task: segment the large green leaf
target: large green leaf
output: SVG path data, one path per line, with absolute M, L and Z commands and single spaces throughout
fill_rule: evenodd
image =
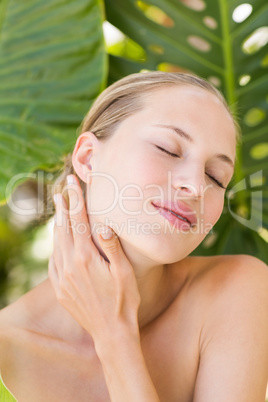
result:
M 240 23 L 234 21 L 233 13 L 237 6 L 241 4 L 241 0 L 150 0 L 146 1 L 130 0 L 106 0 L 106 11 L 108 21 L 119 29 L 129 38 L 143 48 L 146 54 L 146 60 L 132 60 L 114 56 L 110 56 L 110 82 L 125 75 L 145 69 L 153 70 L 158 69 L 189 71 L 197 74 L 217 85 L 224 94 L 232 110 L 239 118 L 243 134 L 243 141 L 238 149 L 236 170 L 234 178 L 229 189 L 246 179 L 244 188 L 236 191 L 229 205 L 216 227 L 219 236 L 210 247 L 202 244 L 195 252 L 204 254 L 219 253 L 248 253 L 257 255 L 268 263 L 268 246 L 258 234 L 258 230 L 268 227 L 268 208 L 264 192 L 268 177 L 268 57 L 267 42 L 268 2 L 263 0 L 250 0 L 253 9 L 249 17 Z M 252 200 L 261 194 L 255 191 L 262 191 L 264 210 L 260 219 L 258 210 L 252 208 Z M 240 220 L 247 215 L 249 222 L 252 214 L 257 214 L 257 219 L 247 227 Z M 261 28 L 260 37 L 256 39 L 253 33 Z
M 55 167 L 62 155 L 70 150 L 76 140 L 76 130 L 93 100 L 106 85 L 107 63 L 102 28 L 102 6 L 99 0 L 77 0 L 71 2 L 67 0 L 0 0 L 0 161 L 0 202 L 9 196 L 12 188 L 6 184 L 14 178 L 14 186 L 24 179 L 23 173 L 33 171 L 40 167 L 44 168 Z M 17 179 L 21 173 L 22 180 Z

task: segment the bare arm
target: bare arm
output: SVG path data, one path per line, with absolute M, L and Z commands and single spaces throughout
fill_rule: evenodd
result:
M 264 402 L 266 386 L 268 377 L 268 268 L 265 264 L 253 257 L 245 256 L 238 256 L 234 258 L 235 264 L 229 269 L 233 271 L 228 282 L 220 284 L 214 296 L 209 316 L 203 329 L 200 343 L 201 351 L 201 356 L 194 397 L 194 402 Z
M 120 335 L 113 340 L 105 349 L 103 343 L 99 349 L 96 344 L 96 349 L 102 364 L 106 382 L 112 402 L 123 402 L 127 401 L 132 402 L 159 402 L 160 400 L 150 376 L 141 349 L 140 342 L 129 334 L 122 331 Z
M 109 393 L 113 402 L 160 402 L 145 363 L 140 344 L 140 338 L 138 322 L 138 310 L 140 302 L 140 296 L 133 268 L 123 252 L 119 239 L 115 236 L 105 240 L 99 235 L 99 243 L 108 259 L 109 263 L 102 257 L 91 239 L 90 228 L 81 189 L 75 177 L 70 197 L 69 212 L 61 196 L 57 203 L 57 224 L 54 229 L 54 251 L 49 262 L 49 277 L 59 302 L 92 337 L 94 341 L 96 351 L 102 364 Z M 74 228 L 70 231 L 70 217 L 78 226 L 83 224 L 85 229 L 82 233 Z M 80 201 L 80 209 L 76 205 L 77 201 L 75 192 Z

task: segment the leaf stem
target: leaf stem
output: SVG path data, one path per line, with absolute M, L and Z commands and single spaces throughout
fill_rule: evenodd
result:
M 167 50 L 167 44 L 172 51 L 177 50 L 208 69 L 223 76 L 224 72 L 223 68 L 213 63 L 208 59 L 207 55 L 191 49 L 188 43 L 180 43 L 178 39 L 174 39 L 167 34 L 167 30 L 163 27 L 158 26 L 157 24 L 149 20 L 132 5 L 130 10 L 129 3 L 128 3 L 122 3 L 120 9 L 117 13 L 117 27 L 123 31 L 127 35 L 134 40 L 145 49 L 149 42 L 148 39 L 152 40 L 152 35 L 156 40 L 156 44 L 165 47 Z M 147 36 L 140 35 L 141 27 L 144 23 L 144 32 L 150 28 L 150 37 L 147 33 Z M 124 15 L 124 22 L 122 25 L 122 20 L 118 16 L 118 12 L 121 18 Z M 113 22 L 113 19 L 110 14 L 109 21 Z M 114 8 L 111 12 L 115 13 Z M 132 35 L 134 31 L 136 35 Z
M 237 99 L 235 89 L 234 63 L 233 59 L 232 46 L 232 41 L 230 32 L 229 19 L 229 9 L 226 0 L 219 0 L 223 42 L 223 46 L 224 70 L 224 74 L 226 86 L 226 94 L 227 102 L 231 109 L 234 116 L 237 117 Z M 242 160 L 242 152 L 241 145 L 237 146 L 236 161 L 236 166 L 234 175 L 235 183 L 237 183 L 243 179 Z M 237 194 L 238 204 L 244 204 L 244 196 L 242 191 Z

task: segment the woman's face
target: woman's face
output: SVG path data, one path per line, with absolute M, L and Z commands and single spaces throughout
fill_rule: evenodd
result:
M 92 231 L 96 230 L 99 222 L 111 226 L 121 239 L 133 246 L 141 253 L 159 263 L 172 263 L 187 256 L 197 247 L 220 217 L 223 208 L 225 189 L 232 177 L 236 145 L 234 125 L 230 116 L 216 96 L 205 90 L 190 86 L 173 86 L 155 90 L 144 98 L 144 109 L 125 119 L 107 141 L 99 141 L 99 146 L 92 159 L 92 181 L 88 188 L 88 209 Z M 176 210 L 178 217 L 158 206 Z

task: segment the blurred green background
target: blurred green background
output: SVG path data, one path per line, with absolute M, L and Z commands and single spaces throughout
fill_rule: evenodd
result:
M 0 308 L 12 302 L 47 277 L 48 258 L 52 251 L 53 222 L 50 218 L 53 213 L 53 206 L 46 198 L 50 188 L 63 166 L 63 158 L 74 146 L 81 121 L 95 98 L 107 85 L 130 73 L 151 70 L 192 72 L 208 80 L 221 90 L 242 128 L 242 141 L 238 148 L 236 172 L 226 194 L 224 213 L 213 230 L 193 254 L 205 255 L 222 254 L 251 254 L 268 263 L 268 191 L 267 187 L 268 147 L 268 4 L 266 0 L 251 0 L 246 3 L 236 0 L 156 0 L 152 1 L 128 0 L 78 0 L 71 2 L 67 0 L 0 0 L 0 246 Z M 0 388 L 1 402 L 13 399 Z M 39 219 L 45 214 L 46 220 Z
M 235 176 L 227 189 L 224 213 L 213 230 L 193 254 L 205 255 L 218 254 L 251 254 L 268 263 L 268 191 L 267 187 L 268 145 L 267 137 L 268 125 L 268 4 L 266 0 L 253 0 L 246 3 L 235 0 L 156 0 L 152 1 L 128 0 L 77 0 L 72 2 L 65 0 L 0 0 L 0 201 L 0 308 L 11 302 L 47 277 L 47 262 L 52 249 L 53 222 L 49 219 L 53 213 L 53 206 L 45 199 L 53 182 L 63 167 L 63 157 L 73 149 L 81 121 L 95 98 L 107 85 L 130 73 L 152 70 L 192 72 L 210 81 L 223 92 L 234 114 L 241 124 L 243 136 L 239 146 Z M 47 222 L 39 219 L 44 212 L 47 216 Z

